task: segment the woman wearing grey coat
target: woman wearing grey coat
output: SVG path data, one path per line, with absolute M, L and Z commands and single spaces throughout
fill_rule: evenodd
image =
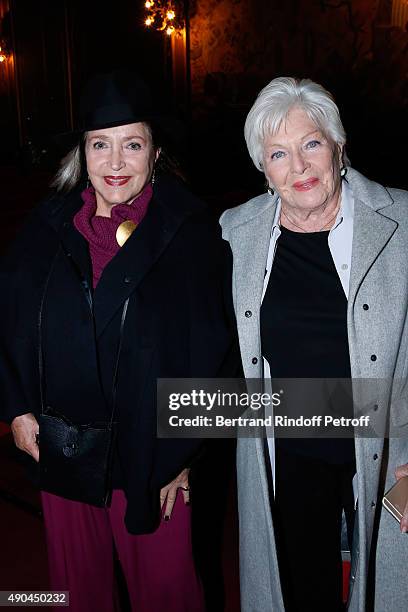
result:
M 400 478 L 408 475 L 408 193 L 372 182 L 350 167 L 344 150 L 346 138 L 337 107 L 328 91 L 312 81 L 277 77 L 260 92 L 246 120 L 245 135 L 248 149 L 255 166 L 266 175 L 268 192 L 224 213 L 221 219 L 224 239 L 230 243 L 234 256 L 233 291 L 244 369 L 246 378 L 338 378 L 352 380 L 354 408 L 363 406 L 371 423 L 370 436 L 331 440 L 281 440 L 271 435 L 266 439 L 239 439 L 238 444 L 238 501 L 239 505 L 241 598 L 243 612 L 333 612 L 342 609 L 340 532 L 342 513 L 346 514 L 352 553 L 348 609 L 354 611 L 398 612 L 408 609 L 408 504 L 400 524 L 381 506 L 382 495 Z

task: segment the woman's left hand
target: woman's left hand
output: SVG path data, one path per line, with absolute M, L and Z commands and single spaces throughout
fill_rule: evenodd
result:
M 408 501 L 404 510 L 403 518 L 401 518 L 400 525 L 401 531 L 404 533 L 408 533 Z M 396 468 L 395 473 L 397 480 L 405 476 L 408 476 L 408 463 L 400 466 Z
M 176 498 L 178 489 L 181 488 L 182 490 L 185 504 L 189 504 L 190 500 L 189 473 L 191 469 L 186 468 L 169 484 L 161 489 L 160 494 L 160 499 L 161 509 L 166 502 L 164 514 L 164 520 L 168 521 L 170 519 Z

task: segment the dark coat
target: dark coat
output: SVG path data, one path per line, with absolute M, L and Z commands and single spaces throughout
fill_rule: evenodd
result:
M 46 404 L 79 424 L 109 418 L 112 381 L 123 303 L 130 296 L 118 373 L 117 406 L 119 424 L 118 449 L 123 485 L 128 501 L 126 524 L 131 534 L 150 532 L 157 527 L 159 519 L 159 489 L 173 479 L 193 458 L 199 446 L 199 440 L 156 439 L 156 378 L 232 376 L 236 367 L 235 326 L 229 283 L 231 276 L 229 247 L 221 238 L 218 226 L 201 203 L 178 182 L 168 177 L 160 177 L 154 187 L 154 194 L 145 218 L 131 237 L 105 269 L 93 296 L 94 318 L 87 299 L 86 286 L 92 286 L 92 272 L 87 242 L 73 226 L 72 218 L 82 205 L 79 188 L 65 197 L 53 195 L 36 209 L 0 267 L 2 360 L 2 419 L 10 421 L 19 414 L 40 412 L 38 353 L 38 315 L 46 278 L 54 261 L 44 302 L 42 332 L 45 366 Z

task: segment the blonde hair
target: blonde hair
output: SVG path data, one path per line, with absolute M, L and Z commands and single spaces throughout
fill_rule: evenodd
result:
M 61 160 L 60 167 L 49 186 L 54 188 L 58 191 L 63 191 L 67 192 L 74 188 L 80 180 L 83 170 L 83 155 L 81 149 L 81 144 L 78 144 Z

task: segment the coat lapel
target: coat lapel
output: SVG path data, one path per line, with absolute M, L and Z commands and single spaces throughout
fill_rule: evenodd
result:
M 83 188 L 83 185 L 74 189 L 72 193 L 65 197 L 56 195 L 47 202 L 47 206 L 42 211 L 42 215 L 46 221 L 52 226 L 59 238 L 62 247 L 66 255 L 74 267 L 80 281 L 84 284 L 84 280 L 91 288 L 92 284 L 92 268 L 88 245 L 87 241 L 76 229 L 73 223 L 73 217 L 83 204 L 82 199 L 80 195 Z M 84 296 L 87 300 L 87 292 L 84 290 Z
M 86 240 L 78 231 L 71 220 L 64 222 L 60 235 L 61 243 L 65 253 L 75 267 L 78 274 L 81 279 L 86 280 L 89 286 L 92 287 L 92 268 L 88 245 Z
M 261 302 L 266 265 L 271 231 L 276 207 L 276 203 L 268 203 L 264 210 L 244 223 L 231 229 L 231 244 L 234 255 L 234 275 L 238 282 L 236 288 L 237 292 L 236 301 L 237 312 L 242 304 L 247 310 L 250 304 L 259 310 Z
M 398 227 L 398 223 L 388 217 L 384 209 L 392 204 L 392 199 L 387 191 L 378 184 L 370 182 L 353 170 L 350 179 L 352 189 L 355 200 L 354 217 L 353 243 L 350 282 L 348 302 L 351 308 L 354 304 L 358 291 L 366 275 L 387 244 Z
M 186 211 L 172 211 L 160 200 L 153 198 L 149 205 L 148 213 L 142 222 L 118 253 L 105 268 L 94 294 L 94 306 L 96 329 L 96 334 L 98 338 L 109 322 L 123 303 L 135 290 L 166 248 L 185 219 L 191 213 Z

